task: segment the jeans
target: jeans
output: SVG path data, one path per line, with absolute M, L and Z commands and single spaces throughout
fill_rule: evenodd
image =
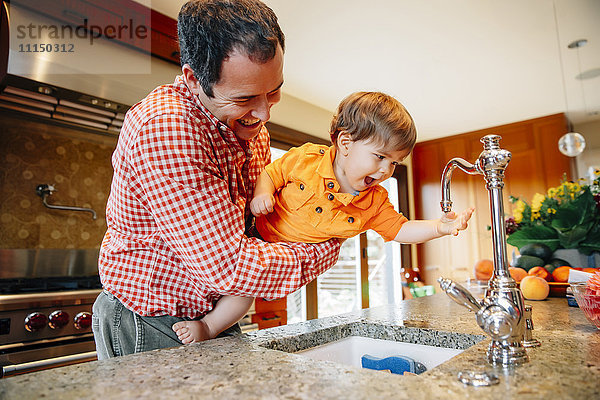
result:
M 172 329 L 172 325 L 177 322 L 191 320 L 187 318 L 170 316 L 144 317 L 136 314 L 124 307 L 122 303 L 109 293 L 104 290 L 98 297 L 93 305 L 92 328 L 96 345 L 97 356 L 99 360 L 107 359 L 113 357 L 163 348 L 174 347 L 183 345 Z M 236 324 L 219 334 L 219 337 L 236 335 L 241 333 L 240 325 Z

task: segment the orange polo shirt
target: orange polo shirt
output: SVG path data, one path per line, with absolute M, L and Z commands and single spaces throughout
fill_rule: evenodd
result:
M 274 196 L 276 201 L 273 212 L 256 219 L 256 226 L 263 239 L 270 242 L 282 241 L 315 243 L 322 242 L 331 238 L 350 238 L 371 228 L 378 233 L 387 241 L 394 239 L 407 218 L 395 211 L 384 188 L 377 185 L 356 195 L 339 192 L 340 187 L 334 175 L 333 166 L 336 148 L 308 143 L 300 147 L 290 149 L 285 155 L 266 166 L 265 170 L 271 178 L 277 190 Z

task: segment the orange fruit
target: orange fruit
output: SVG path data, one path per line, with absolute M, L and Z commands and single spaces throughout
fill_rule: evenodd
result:
M 536 276 L 530 275 L 524 278 L 523 278 L 520 284 L 520 288 L 524 298 L 530 300 L 543 300 L 547 298 L 549 294 L 549 285 L 546 280 Z
M 569 273 L 572 268 L 568 266 L 560 266 L 553 271 L 552 274 L 553 279 L 557 282 L 567 282 L 568 280 Z
M 543 267 L 537 266 L 532 268 L 528 271 L 528 275 L 535 276 L 537 276 L 547 281 L 551 281 L 552 279 L 552 275 Z
M 492 277 L 493 273 L 494 266 L 492 261 L 488 259 L 481 259 L 475 263 L 474 268 L 474 272 L 476 280 L 488 280 Z
M 516 282 L 520 282 L 522 279 L 528 275 L 527 271 L 522 268 L 516 267 L 509 267 L 509 272 L 511 276 Z

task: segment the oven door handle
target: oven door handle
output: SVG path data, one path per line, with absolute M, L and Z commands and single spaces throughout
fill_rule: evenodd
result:
M 65 356 L 18 364 L 3 366 L 0 377 L 1 378 L 34 371 L 79 363 L 97 360 L 97 353 L 93 350 L 92 352 L 88 352 Z

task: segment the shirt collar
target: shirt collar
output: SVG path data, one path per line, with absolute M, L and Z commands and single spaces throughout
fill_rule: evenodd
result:
M 350 193 L 340 193 L 339 191 L 340 187 L 335 175 L 333 167 L 336 153 L 335 146 L 330 146 L 325 152 L 317 167 L 316 173 L 323 178 L 325 188 L 327 188 L 327 183 L 333 182 L 334 186 L 331 190 L 335 192 L 335 198 L 345 206 L 351 203 L 355 206 L 365 210 L 367 208 L 372 204 L 373 190 L 372 188 L 365 191 L 361 192 L 356 196 Z

